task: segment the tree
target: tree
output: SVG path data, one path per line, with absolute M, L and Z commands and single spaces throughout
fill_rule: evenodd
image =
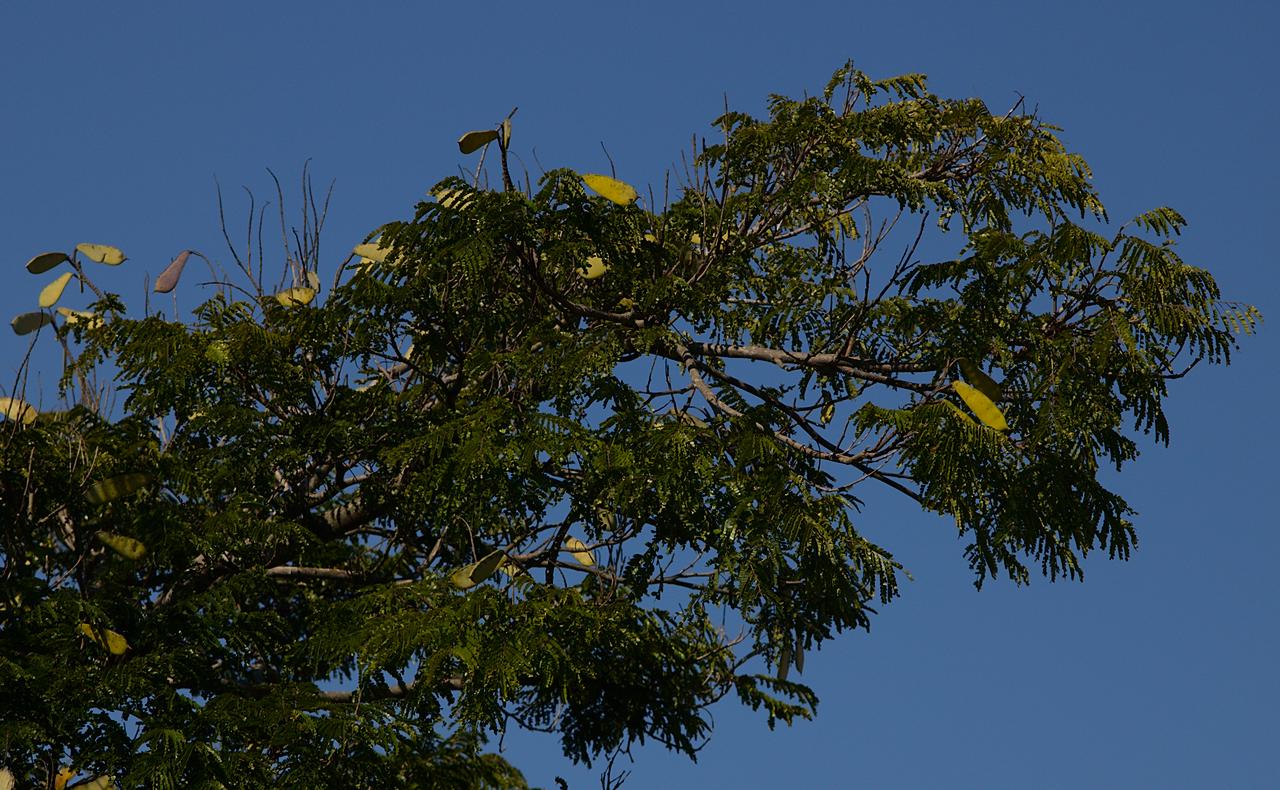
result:
M 122 299 L 93 285 L 88 262 L 122 263 L 122 251 L 98 244 L 32 258 L 30 271 L 66 270 L 13 327 L 62 344 L 65 411 L 11 398 L 0 401 L 0 522 L 3 533 L 0 754 L 15 775 L 51 787 L 71 773 L 138 786 L 524 787 L 523 777 L 484 744 L 510 724 L 556 732 L 569 759 L 590 762 L 647 739 L 690 754 L 711 732 L 705 709 L 728 695 L 780 722 L 811 716 L 818 697 L 788 673 L 835 633 L 863 627 L 897 594 L 899 563 L 859 531 L 862 486 L 885 486 L 956 522 L 976 579 L 1080 578 L 1090 550 L 1125 559 L 1137 540 L 1125 500 L 1098 481 L 1099 468 L 1135 459 L 1139 431 L 1167 443 L 1166 385 L 1202 361 L 1221 363 L 1261 318 L 1253 307 L 1223 301 L 1211 275 L 1179 259 L 1172 242 L 1185 221 L 1169 207 L 1146 212 L 1112 232 L 1086 163 L 1022 106 L 995 115 L 980 101 L 937 98 L 918 74 L 875 81 L 846 65 L 818 98 L 770 98 L 767 120 L 729 111 L 715 121 L 721 141 L 699 145 L 676 195 L 645 199 L 616 177 L 554 170 L 518 189 L 507 166 L 512 118 L 459 140 L 464 154 L 496 146 L 502 188 L 483 188 L 485 171 L 440 182 L 411 218 L 377 228 L 320 287 L 322 210 L 310 189 L 277 287 L 264 281 L 262 246 L 231 250 L 238 273 L 220 272 L 193 317 L 129 316 Z M 97 294 L 89 311 L 52 310 L 70 281 Z M 172 290 L 191 254 L 183 253 L 156 279 L 156 291 Z

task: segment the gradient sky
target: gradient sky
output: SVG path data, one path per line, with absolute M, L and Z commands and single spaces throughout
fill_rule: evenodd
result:
M 1269 493 L 1275 486 L 1278 270 L 1274 241 L 1280 179 L 1276 150 L 1279 13 L 1273 3 L 1039 2 L 533 3 L 21 3 L 0 4 L 0 246 L 11 274 L 0 293 L 3 318 L 32 309 L 43 281 L 21 271 L 31 254 L 90 241 L 119 245 L 132 259 L 105 283 L 140 307 L 143 271 L 154 276 L 177 251 L 190 246 L 229 263 L 218 229 L 213 177 L 222 182 L 233 228 L 243 228 L 243 184 L 265 199 L 271 193 L 270 166 L 293 191 L 306 158 L 319 182 L 337 180 L 324 247 L 331 267 L 371 228 L 409 213 L 426 188 L 464 164 L 453 142 L 465 130 L 490 126 L 518 104 L 513 147 L 536 178 L 540 166 L 608 172 L 603 141 L 624 179 L 656 186 L 725 104 L 759 113 L 768 93 L 815 93 L 848 57 L 874 77 L 923 71 L 941 96 L 980 96 L 998 110 L 1025 96 L 1092 165 L 1113 219 L 1168 203 L 1191 221 L 1179 244 L 1183 258 L 1212 270 L 1227 296 L 1256 303 L 1273 323 L 1245 343 L 1231 368 L 1202 368 L 1171 386 L 1172 448 L 1152 448 L 1113 482 L 1139 512 L 1140 551 L 1127 563 L 1091 559 L 1085 583 L 992 584 L 975 592 L 952 523 L 876 496 L 862 517 L 867 532 L 894 551 L 916 578 L 866 633 L 847 634 L 807 661 L 804 677 L 822 696 L 817 720 L 769 733 L 763 718 L 730 703 L 715 708 L 716 732 L 696 764 L 653 747 L 637 748 L 629 787 L 1280 788 L 1276 759 L 1280 601 L 1274 582 L 1280 527 Z M 557 773 L 576 789 L 597 786 L 596 771 L 567 765 L 553 740 L 512 733 L 504 748 L 533 783 L 551 787 Z M 5 330 L 0 371 L 15 370 L 26 347 Z M 53 357 L 31 391 L 53 400 Z

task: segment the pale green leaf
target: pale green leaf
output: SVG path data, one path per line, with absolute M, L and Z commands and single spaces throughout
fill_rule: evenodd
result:
M 126 473 L 99 481 L 90 487 L 87 491 L 85 497 L 88 502 L 93 505 L 100 505 L 132 493 L 151 482 L 152 476 L 145 473 Z
M 310 303 L 315 297 L 316 293 L 315 289 L 304 287 L 294 287 L 281 292 L 275 295 L 276 300 L 284 307 L 288 308 L 298 306 L 304 306 Z
M 20 399 L 7 397 L 0 397 L 0 414 L 9 420 L 15 421 L 27 425 L 33 423 L 38 415 L 37 409 Z
M 131 560 L 138 560 L 145 556 L 147 550 L 145 544 L 136 539 L 106 531 L 96 531 L 96 536 L 100 541 L 124 558 Z
M 82 243 L 76 246 L 77 250 L 91 260 L 108 265 L 119 265 L 127 258 L 119 248 L 109 245 Z
M 52 307 L 60 298 L 73 275 L 73 272 L 65 272 L 43 288 L 40 293 L 38 300 L 39 307 L 44 308 Z
M 487 144 L 499 138 L 499 131 L 492 129 L 489 130 L 471 131 L 466 133 L 459 138 L 458 143 L 459 150 L 464 154 L 470 154 Z
M 598 256 L 589 256 L 585 262 L 585 267 L 580 267 L 579 272 L 584 279 L 591 280 L 597 279 L 605 274 L 608 268 L 603 259 Z
M 595 565 L 595 558 L 593 553 L 588 549 L 584 543 L 575 537 L 570 536 L 565 538 L 563 545 L 564 549 L 569 552 L 579 563 L 585 566 L 591 566 Z

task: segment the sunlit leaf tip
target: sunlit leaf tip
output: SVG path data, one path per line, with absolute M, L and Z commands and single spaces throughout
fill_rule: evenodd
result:
M 628 205 L 638 199 L 638 194 L 634 188 L 626 183 L 608 176 L 597 174 L 584 174 L 580 177 L 588 187 L 603 197 L 619 205 Z
M 304 306 L 310 303 L 314 300 L 316 293 L 315 289 L 307 287 L 294 287 L 281 292 L 275 295 L 276 300 L 284 307 L 289 308 L 297 306 Z
M 170 293 L 177 285 L 186 263 L 192 252 L 191 250 L 184 250 L 177 255 L 167 266 L 156 279 L 154 291 L 158 293 Z
M 67 285 L 73 276 L 73 272 L 65 272 L 47 285 L 41 291 L 38 300 L 39 307 L 44 308 L 52 307 L 61 297 Z
M 100 244 L 81 243 L 76 245 L 76 249 L 87 258 L 96 262 L 111 265 L 120 265 L 126 258 L 122 250 L 113 246 Z
M 961 381 L 954 381 L 951 386 L 973 413 L 988 427 L 1001 431 L 1008 431 L 1009 427 L 1002 411 L 988 397 L 975 387 Z
M 62 263 L 71 260 L 64 252 L 46 252 L 37 255 L 30 259 L 26 265 L 26 269 L 33 274 L 42 274 L 54 268 Z
M 26 425 L 33 423 L 38 415 L 37 409 L 19 398 L 0 397 L 0 414 L 9 420 Z
M 458 146 L 461 153 L 466 154 L 470 154 L 487 144 L 499 138 L 499 131 L 495 129 L 483 130 L 470 131 L 462 135 L 458 140 Z
M 96 536 L 100 541 L 121 556 L 127 559 L 136 561 L 144 557 L 147 551 L 145 544 L 136 539 L 106 531 L 97 531 Z
M 14 332 L 19 335 L 25 335 L 36 331 L 46 325 L 52 324 L 54 319 L 51 315 L 42 311 L 37 311 L 20 314 L 12 319 L 11 324 Z

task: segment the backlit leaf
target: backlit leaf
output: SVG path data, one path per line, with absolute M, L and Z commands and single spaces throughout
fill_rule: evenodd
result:
M 118 554 L 123 557 L 130 560 L 138 560 L 145 556 L 147 550 L 145 544 L 136 539 L 105 531 L 97 531 L 96 535 L 99 540 Z
M 275 297 L 282 306 L 287 308 L 306 305 L 313 301 L 316 294 L 315 289 L 304 287 L 294 287 L 276 294 Z
M 598 256 L 589 256 L 585 262 L 585 267 L 579 268 L 579 273 L 584 279 L 591 280 L 597 279 L 605 274 L 608 268 L 603 259 Z
M 834 416 L 835 412 L 835 403 L 829 401 L 823 408 L 820 416 L 821 420 L 821 424 L 825 425 L 830 423 Z
M 47 252 L 34 256 L 26 265 L 26 269 L 33 274 L 41 274 L 71 259 L 63 252 Z
M 36 312 L 30 312 L 21 314 L 12 319 L 11 324 L 15 333 L 19 335 L 25 335 L 35 331 L 48 324 L 52 324 L 54 319 L 50 314 L 40 311 Z
M 961 381 L 954 381 L 951 386 L 973 413 L 987 426 L 1000 431 L 1008 431 L 1009 427 L 1002 412 L 988 397 L 975 387 Z
M 481 583 L 495 572 L 505 559 L 505 553 L 501 550 L 496 550 L 477 561 L 454 571 L 450 576 L 451 583 L 458 589 L 467 589 Z
M 634 188 L 628 184 L 608 176 L 597 174 L 583 174 L 581 177 L 588 187 L 603 197 L 620 205 L 627 205 L 637 200 L 638 194 Z
M 77 250 L 91 260 L 108 265 L 117 265 L 126 260 L 124 253 L 118 248 L 109 245 L 82 243 L 76 246 Z
M 184 250 L 178 254 L 156 279 L 154 291 L 158 293 L 170 293 L 178 283 L 186 263 L 191 254 L 191 250 Z
M 492 129 L 489 130 L 471 131 L 466 133 L 459 138 L 458 143 L 459 150 L 464 154 L 470 154 L 487 144 L 499 138 L 499 131 Z
M 88 502 L 93 505 L 100 505 L 132 493 L 151 482 L 152 476 L 145 473 L 126 473 L 98 481 L 87 490 L 85 497 Z
M 1002 397 L 1001 386 L 983 371 L 977 364 L 966 358 L 957 360 L 965 380 L 980 391 L 994 403 L 999 401 Z
M 43 288 L 38 299 L 38 305 L 42 308 L 48 308 L 53 306 L 60 298 L 66 286 L 73 276 L 73 272 L 65 272 Z
M 570 536 L 565 539 L 563 545 L 564 549 L 570 552 L 571 556 L 581 564 L 585 566 L 591 566 L 595 565 L 595 561 L 594 554 L 577 538 Z
M 7 397 L 0 397 L 0 414 L 9 420 L 16 421 L 28 425 L 35 421 L 38 413 L 34 407 L 20 399 Z
M 109 629 L 93 626 L 87 623 L 79 623 L 79 631 L 113 655 L 122 655 L 127 651 L 129 646 L 125 638 L 121 634 Z

